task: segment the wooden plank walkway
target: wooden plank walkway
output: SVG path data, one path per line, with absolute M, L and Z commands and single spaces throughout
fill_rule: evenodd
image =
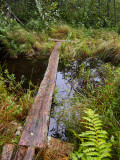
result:
M 53 51 L 49 59 L 48 67 L 45 74 L 43 81 L 42 81 L 38 92 L 33 105 L 30 111 L 26 121 L 25 126 L 20 139 L 18 146 L 18 150 L 15 156 L 14 160 L 32 160 L 34 156 L 35 152 L 35 149 L 38 148 L 38 149 L 45 148 L 47 143 L 47 138 L 49 121 L 51 105 L 52 97 L 54 90 L 56 79 L 58 65 L 59 59 L 59 48 L 61 43 L 59 42 L 57 42 Z M 6 159 L 9 160 L 11 159 Z
M 56 79 L 58 65 L 59 57 L 59 53 L 58 48 L 60 44 L 61 43 L 56 43 L 56 45 L 50 58 L 49 61 L 48 67 L 43 80 L 41 83 L 38 93 L 36 97 L 32 108 L 26 122 L 25 127 L 22 134 L 19 144 L 21 146 L 28 146 L 42 148 L 45 146 L 46 142 L 47 131 L 49 119 L 50 109 L 52 97 L 54 90 Z

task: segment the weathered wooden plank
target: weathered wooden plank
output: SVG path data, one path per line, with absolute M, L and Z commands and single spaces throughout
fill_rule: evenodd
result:
M 77 41 L 65 40 L 53 39 L 49 39 L 49 40 L 57 42 L 65 42 L 76 43 L 80 43 L 80 41 Z
M 2 160 L 11 160 L 15 146 L 11 144 L 5 144 L 3 148 L 2 155 Z
M 48 128 L 49 121 L 49 117 L 51 105 L 52 97 L 54 90 L 57 72 L 58 63 L 59 59 L 59 51 L 58 49 L 60 45 L 60 42 L 56 43 L 56 44 L 52 54 L 49 60 L 48 67 L 43 80 L 41 83 L 38 93 L 36 97 L 33 105 L 29 113 L 29 115 L 26 121 L 26 122 L 21 138 L 19 142 L 19 146 L 24 146 L 33 147 L 44 148 L 46 144 Z

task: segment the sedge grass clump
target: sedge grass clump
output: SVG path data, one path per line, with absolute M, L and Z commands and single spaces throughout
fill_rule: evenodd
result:
M 75 39 L 75 34 L 74 29 L 70 27 L 67 25 L 56 25 L 58 26 L 53 26 L 51 27 L 49 33 L 50 31 L 50 36 L 51 38 L 62 39 L 73 39 L 71 40 Z
M 34 45 L 34 49 L 38 52 L 38 55 L 50 55 L 52 52 L 54 48 L 55 44 L 55 42 L 50 41 L 48 42 L 44 42 L 38 43 L 37 41 Z
M 61 46 L 61 55 L 60 55 L 62 59 L 66 58 L 69 59 L 67 58 L 74 59 L 82 59 L 82 60 L 92 55 L 94 46 L 93 42 L 88 42 L 88 41 L 84 39 L 82 42 L 79 42 L 75 43 L 77 42 L 72 43 L 68 42 L 64 42 Z M 90 46 L 91 43 L 91 48 Z

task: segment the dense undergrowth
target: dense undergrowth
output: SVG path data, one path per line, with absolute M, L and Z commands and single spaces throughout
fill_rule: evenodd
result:
M 2 148 L 5 143 L 13 143 L 17 145 L 18 140 L 20 137 L 20 131 L 19 130 L 17 135 L 17 132 L 18 128 L 22 128 L 24 124 L 26 117 L 31 106 L 33 102 L 33 92 L 30 88 L 26 90 L 23 90 L 22 85 L 24 82 L 24 77 L 21 77 L 21 81 L 20 82 L 16 82 L 16 78 L 15 78 L 14 74 L 9 74 L 8 70 L 6 70 L 3 72 L 1 68 L 0 70 L 0 156 L 1 154 Z
M 115 31 L 111 29 L 107 29 L 103 28 L 95 29 L 89 27 L 89 29 L 85 28 L 84 25 L 79 26 L 81 27 L 73 28 L 73 26 L 65 25 L 64 26 L 63 22 L 58 22 L 57 24 L 53 23 L 47 27 L 42 26 L 44 27 L 42 28 L 38 26 L 42 25 L 39 19 L 31 19 L 31 21 L 27 22 L 25 26 L 21 26 L 15 19 L 11 18 L 7 19 L 6 15 L 8 11 L 3 8 L 1 8 L 0 17 L 0 24 L 1 22 L 0 29 L 0 48 L 1 52 L 7 53 L 7 54 L 15 56 L 20 55 L 24 55 L 25 54 L 29 56 L 38 55 L 49 55 L 52 51 L 54 47 L 55 43 L 50 40 L 51 38 L 68 40 L 66 41 L 68 42 L 63 42 L 61 46 L 61 57 L 70 59 L 81 58 L 83 59 L 84 57 L 93 56 L 99 56 L 100 58 L 107 59 L 113 59 L 119 63 L 120 61 L 120 55 L 119 57 L 120 49 L 120 38 L 119 34 Z M 72 41 L 72 40 L 77 42 L 74 43 L 70 41 Z
M 38 33 L 34 31 L 29 31 L 27 30 L 16 22 L 15 20 L 11 19 L 8 22 L 7 20 L 4 16 L 4 13 L 1 13 L 0 16 L 0 24 L 1 22 L 0 31 L 0 38 L 1 52 L 5 52 L 9 55 L 11 56 L 26 55 L 30 57 L 30 56 L 34 56 L 34 55 L 38 56 L 45 55 L 47 52 L 48 56 L 52 51 L 54 47 L 54 42 L 50 41 L 49 42 L 47 41 L 48 37 L 46 33 L 45 35 L 45 31 Z

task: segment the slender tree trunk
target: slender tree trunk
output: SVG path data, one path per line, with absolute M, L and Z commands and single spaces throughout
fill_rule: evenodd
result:
M 99 13 L 99 17 L 101 17 L 101 0 L 98 0 L 98 5 Z
M 116 24 L 117 19 L 116 12 L 116 0 L 114 0 L 114 16 L 115 26 Z
M 111 16 L 110 15 L 110 4 L 111 0 L 107 0 L 107 17 Z

